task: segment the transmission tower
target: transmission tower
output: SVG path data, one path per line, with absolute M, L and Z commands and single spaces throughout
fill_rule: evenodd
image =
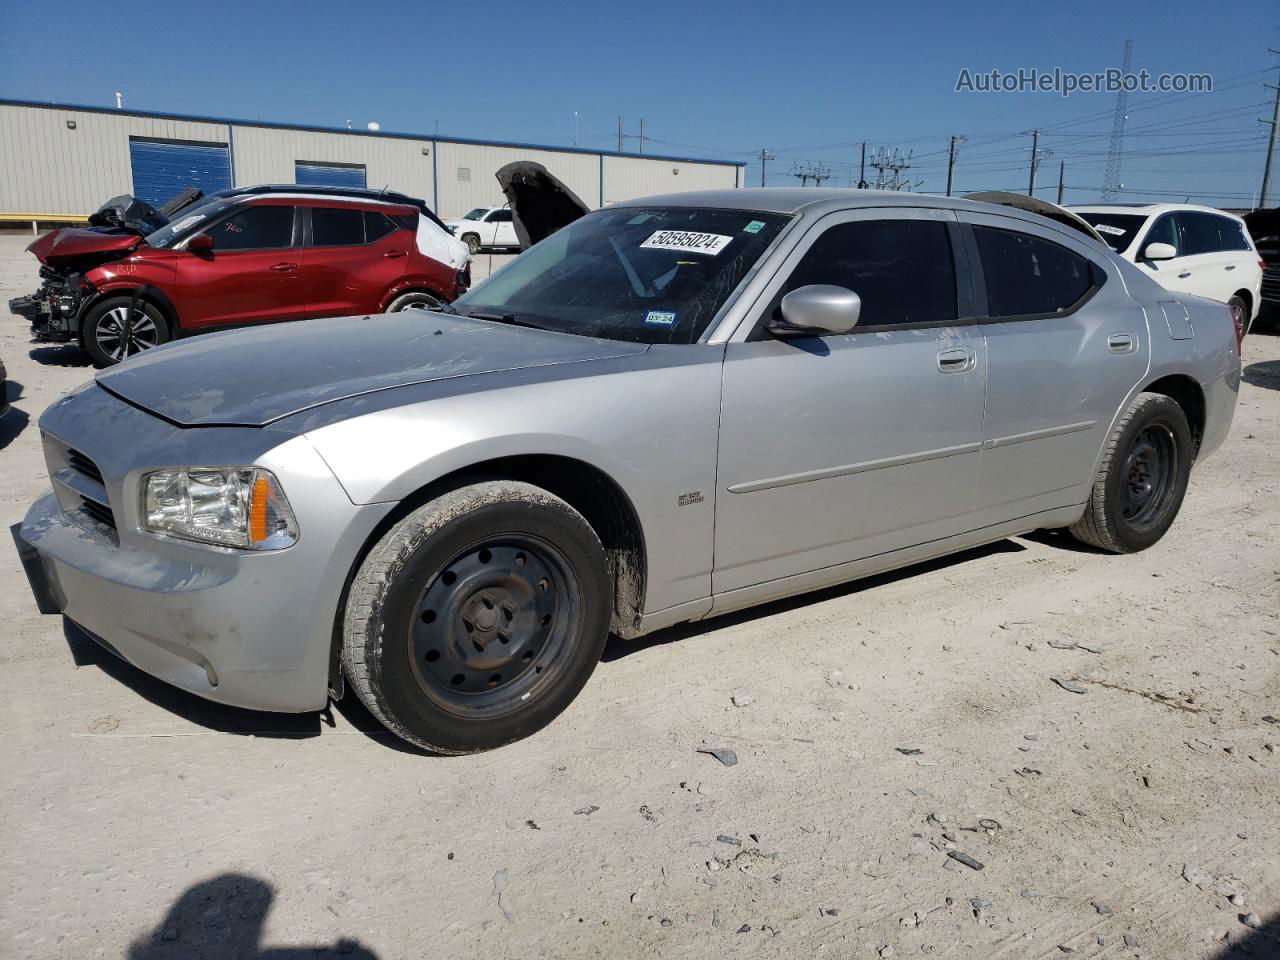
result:
M 794 163 L 789 175 L 800 180 L 802 187 L 807 186 L 809 180 L 813 180 L 816 186 L 821 187 L 823 181 L 830 179 L 832 175 L 826 165 L 820 162 L 807 162 L 803 164 Z
M 911 190 L 913 186 L 919 186 L 923 181 L 913 184 L 903 178 L 903 174 L 911 165 L 911 151 L 904 156 L 896 147 L 891 154 L 886 146 L 878 147 L 869 163 L 876 171 L 875 188 L 896 191 Z
M 1120 189 L 1121 161 L 1125 123 L 1127 119 L 1127 93 L 1122 77 L 1122 82 L 1118 91 L 1111 135 L 1105 170 L 1102 198 L 1103 202 L 1116 202 Z M 1129 74 L 1131 64 L 1132 40 L 1128 39 L 1125 43 L 1122 70 L 1123 75 Z

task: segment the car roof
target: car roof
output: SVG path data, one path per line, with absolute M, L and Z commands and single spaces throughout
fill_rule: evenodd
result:
M 318 194 L 298 189 L 296 192 L 283 192 L 236 194 L 219 198 L 231 203 L 241 203 L 256 202 L 269 203 L 292 201 L 309 201 L 311 205 L 321 204 L 328 205 L 348 205 L 361 210 L 371 209 L 397 215 L 417 214 L 421 211 L 412 205 L 356 196 L 347 196 L 331 194 Z
M 1233 219 L 1241 219 L 1235 215 L 1223 210 L 1209 206 L 1185 203 L 1113 203 L 1104 204 L 1071 205 L 1066 208 L 1077 213 L 1085 212 L 1092 213 L 1112 213 L 1148 216 L 1173 211 L 1191 211 L 1209 213 Z

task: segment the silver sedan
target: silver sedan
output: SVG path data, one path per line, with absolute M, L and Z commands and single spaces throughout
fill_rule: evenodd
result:
M 53 491 L 33 504 L 16 538 L 42 610 L 63 614 L 135 666 L 210 700 L 273 711 L 315 711 L 349 685 L 380 721 L 414 745 L 441 752 L 483 751 L 529 735 L 561 713 L 588 680 L 610 633 L 626 638 L 887 570 L 1038 528 L 1064 528 L 1092 547 L 1124 554 L 1154 545 L 1175 521 L 1193 464 L 1223 443 L 1239 385 L 1239 347 L 1226 306 L 1171 293 L 1072 225 L 992 204 L 890 193 L 807 189 L 692 193 L 638 200 L 593 212 L 552 234 L 442 313 L 421 311 L 229 332 L 158 348 L 108 371 L 51 407 L 40 420 Z

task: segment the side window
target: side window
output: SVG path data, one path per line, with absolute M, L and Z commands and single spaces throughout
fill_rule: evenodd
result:
M 208 232 L 214 242 L 214 249 L 219 252 L 289 247 L 292 243 L 294 208 L 290 206 L 260 206 L 249 207 L 210 228 Z
M 897 219 L 843 223 L 829 228 L 812 245 L 775 299 L 771 315 L 777 310 L 783 294 L 809 284 L 832 284 L 856 291 L 863 303 L 856 332 L 865 327 L 914 323 L 944 324 L 955 321 L 958 317 L 954 260 L 946 225 L 942 221 Z
M 397 228 L 396 224 L 391 221 L 388 217 L 381 213 L 370 211 L 364 212 L 365 242 L 370 243 L 377 241 Z
M 1084 297 L 1095 285 L 1089 260 L 1056 243 L 1022 232 L 974 225 L 974 232 L 983 266 L 988 302 L 988 316 L 997 318 L 1055 314 L 1066 311 Z
M 1182 252 L 1180 247 L 1177 226 L 1174 215 L 1170 214 L 1165 214 L 1156 222 L 1143 241 L 1143 250 L 1149 244 L 1157 242 L 1171 244 L 1180 256 Z
M 331 246 L 360 245 L 364 243 L 364 212 L 356 209 L 313 207 L 311 211 L 312 217 L 312 242 L 314 246 Z
M 510 209 L 502 209 L 493 211 L 487 219 L 487 222 L 512 222 L 512 215 Z
M 1214 216 L 1218 223 L 1221 249 L 1232 251 L 1246 251 L 1251 250 L 1245 232 L 1244 225 L 1236 221 L 1221 217 Z
M 1184 249 L 1179 252 L 1185 255 L 1193 255 L 1219 252 L 1223 249 L 1217 223 L 1222 219 L 1211 214 L 1189 211 L 1175 214 L 1182 227 Z

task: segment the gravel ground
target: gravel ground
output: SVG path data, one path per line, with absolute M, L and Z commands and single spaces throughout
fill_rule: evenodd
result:
M 1231 439 L 1196 471 L 1182 515 L 1163 542 L 1137 557 L 1101 556 L 1046 534 L 1016 539 L 915 568 L 611 647 L 584 695 L 550 728 L 527 741 L 483 756 L 429 759 L 405 750 L 349 698 L 327 714 L 286 717 L 226 709 L 173 690 L 107 655 L 59 618 L 38 616 L 12 550 L 0 556 L 0 659 L 4 714 L 0 956 L 51 958 L 355 958 L 720 956 L 846 958 L 930 955 L 955 958 L 1280 956 L 1280 755 L 1280 561 L 1280 337 L 1253 335 L 1245 345 L 1245 381 Z M 47 484 L 35 419 L 51 401 L 92 374 L 72 349 L 30 345 L 18 318 L 0 317 L 0 340 L 16 411 L 0 425 L 0 510 L 11 525 Z M 0 236 L 0 299 L 36 286 L 25 238 Z M 737 751 L 733 767 L 694 750 L 705 742 Z M 1084 696 L 1054 685 L 1051 674 L 1083 683 Z M 950 845 L 986 868 L 947 857 Z

